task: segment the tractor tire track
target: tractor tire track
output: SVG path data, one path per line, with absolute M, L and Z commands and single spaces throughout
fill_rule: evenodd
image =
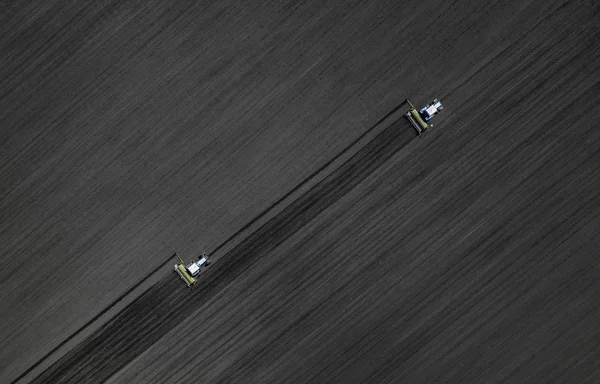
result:
M 98 383 L 106 380 L 162 337 L 241 274 L 264 254 L 276 247 L 301 228 L 313 220 L 325 209 L 340 199 L 411 141 L 414 137 L 412 130 L 403 120 L 389 126 L 340 167 L 308 191 L 224 256 L 219 262 L 213 273 L 207 273 L 190 292 L 182 292 L 182 284 L 175 276 L 163 279 L 150 288 L 98 331 L 36 378 L 32 383 Z

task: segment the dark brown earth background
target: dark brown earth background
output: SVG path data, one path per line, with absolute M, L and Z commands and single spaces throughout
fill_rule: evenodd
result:
M 0 383 L 599 383 L 600 374 L 600 4 L 592 1 L 228 1 L 48 1 L 0 2 Z M 421 139 L 402 116 L 407 98 L 419 107 L 436 96 L 446 107 Z M 188 261 L 207 251 L 214 261 L 191 290 L 172 271 L 175 250 Z

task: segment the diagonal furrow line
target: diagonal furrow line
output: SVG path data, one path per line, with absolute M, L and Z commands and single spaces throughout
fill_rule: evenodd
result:
M 384 130 L 348 160 L 223 256 L 218 268 L 206 274 L 195 290 L 186 293 L 186 299 L 182 300 L 181 283 L 175 278 L 164 278 L 150 288 L 101 328 L 64 356 L 35 379 L 33 383 L 44 383 L 48 382 L 65 383 L 103 382 L 159 340 L 190 315 L 247 270 L 263 256 L 274 249 L 292 235 L 349 192 L 412 140 L 413 136 L 402 122 L 393 124 Z
M 347 153 L 371 132 L 384 123 L 400 109 L 404 102 L 396 106 L 338 153 L 306 178 L 283 196 L 265 209 L 214 249 L 209 255 L 211 256 L 248 230 L 253 225 L 272 211 L 280 204 L 322 173 L 337 160 Z M 17 383 L 29 374 L 66 344 L 95 322 L 122 301 L 145 282 L 148 278 L 156 273 L 167 265 L 172 260 L 172 256 L 169 256 L 154 269 L 138 281 L 101 311 L 72 334 L 56 346 L 11 382 L 11 384 Z

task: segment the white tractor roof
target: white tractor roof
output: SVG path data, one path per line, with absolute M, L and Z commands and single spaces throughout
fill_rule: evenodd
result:
M 187 266 L 188 271 L 193 275 L 197 272 L 198 272 L 199 268 L 195 263 L 191 263 L 191 264 Z
M 437 110 L 436 106 L 432 105 L 433 106 L 429 106 L 426 111 L 430 116 L 436 113 L 437 111 Z

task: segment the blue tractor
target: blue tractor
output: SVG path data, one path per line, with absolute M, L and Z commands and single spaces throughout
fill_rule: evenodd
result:
M 424 106 L 421 110 L 417 111 L 413 104 L 408 100 L 405 101 L 410 105 L 410 109 L 405 115 L 410 122 L 417 131 L 419 136 L 428 128 L 433 125 L 428 123 L 434 115 L 443 110 L 443 107 L 441 103 L 437 98 L 432 101 Z
M 178 258 L 180 262 L 173 267 L 175 271 L 186 284 L 189 287 L 193 285 L 197 282 L 196 276 L 199 275 L 202 267 L 207 267 L 210 263 L 210 261 L 204 252 L 199 258 L 198 256 L 198 261 L 193 261 L 187 265 L 185 263 L 181 257 L 177 253 L 173 254 Z

